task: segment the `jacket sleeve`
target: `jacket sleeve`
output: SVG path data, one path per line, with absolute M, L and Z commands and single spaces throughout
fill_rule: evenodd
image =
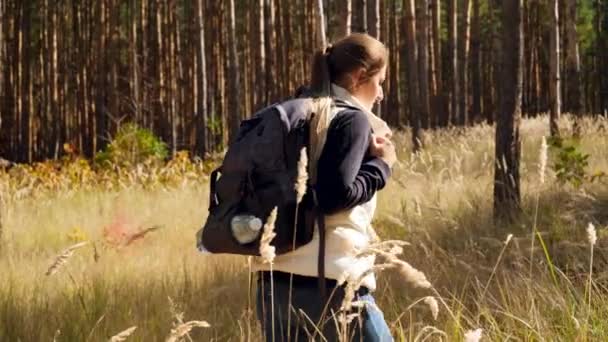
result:
M 329 128 L 326 143 L 318 163 L 316 188 L 319 204 L 323 212 L 330 214 L 345 209 L 349 209 L 370 200 L 376 192 L 384 187 L 391 173 L 390 168 L 382 159 L 368 155 L 369 146 L 371 139 L 371 127 L 367 118 L 363 112 L 352 110 L 346 110 L 336 115 Z

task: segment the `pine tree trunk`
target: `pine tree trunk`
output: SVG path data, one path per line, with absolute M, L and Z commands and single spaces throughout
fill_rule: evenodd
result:
M 386 38 L 387 48 L 391 51 L 395 51 L 389 55 L 388 69 L 392 71 L 388 74 L 388 82 L 386 82 L 387 97 L 386 106 L 391 109 L 386 111 L 385 119 L 389 125 L 395 126 L 399 126 L 401 118 L 400 93 L 401 86 L 399 83 L 400 67 L 398 30 L 399 32 L 399 22 L 397 16 L 397 2 L 392 2 L 391 7 L 387 7 L 387 26 L 388 24 Z
M 324 14 L 323 0 L 316 0 L 316 14 L 317 36 L 317 40 L 319 47 L 323 49 L 327 46 L 326 33 L 325 15 Z
M 266 62 L 265 66 L 266 70 L 266 94 L 264 102 L 268 103 L 276 100 L 274 81 L 276 79 L 275 66 L 275 61 L 274 57 L 275 53 L 274 44 L 275 40 L 274 7 L 274 0 L 265 0 L 265 29 L 265 52 Z
M 380 0 L 368 0 L 367 3 L 368 24 L 369 34 L 377 39 L 380 39 Z
M 458 47 L 457 42 L 458 42 L 457 19 L 457 0 L 448 0 L 448 49 L 447 53 L 448 67 L 447 66 L 448 73 L 447 77 L 449 86 L 451 87 L 450 92 L 450 101 L 448 121 L 445 125 L 452 124 L 456 124 L 459 117 L 459 99 L 460 93 L 458 88 L 460 83 L 458 79 L 459 74 L 458 69 L 459 68 L 458 61 Z
M 236 52 L 237 48 L 236 43 L 235 11 L 234 0 L 229 0 L 229 9 L 230 41 L 230 96 L 229 114 L 230 126 L 229 140 L 232 141 L 236 136 L 238 132 L 240 122 L 239 103 L 241 99 L 240 95 L 239 76 L 239 65 Z
M 583 107 L 581 86 L 580 79 L 581 79 L 580 58 L 578 48 L 578 40 L 576 26 L 576 19 L 577 15 L 576 6 L 576 1 L 566 1 L 566 9 L 564 17 L 564 21 L 566 33 L 564 45 L 565 49 L 564 64 L 565 71 L 564 76 L 565 81 L 564 110 L 575 115 L 575 121 L 573 127 L 573 133 L 576 137 L 580 135 L 580 119 L 582 115 Z
M 596 0 L 596 22 L 595 26 L 596 38 L 596 60 L 598 84 L 599 112 L 606 117 L 608 117 L 608 12 L 608 1 Z
M 343 0 L 338 2 L 337 6 L 338 6 L 337 16 L 338 26 L 336 31 L 336 35 L 337 39 L 339 39 L 350 34 L 352 30 L 352 0 Z
M 429 84 L 429 60 L 428 56 L 429 36 L 429 5 L 428 0 L 418 0 L 418 6 L 419 14 L 416 19 L 417 24 L 417 29 L 416 33 L 418 46 L 417 50 L 418 54 L 417 59 L 419 79 L 419 99 L 421 124 L 424 129 L 428 129 L 430 120 L 430 107 Z
M 501 66 L 502 70 L 500 111 L 497 119 L 495 153 L 494 218 L 514 218 L 520 210 L 520 179 L 519 170 L 521 147 L 519 129 L 521 118 L 522 85 L 523 77 L 522 69 L 523 65 L 523 35 L 522 8 L 523 0 L 502 1 L 502 61 Z
M 407 74 L 408 78 L 408 97 L 410 106 L 410 123 L 412 127 L 412 139 L 414 152 L 419 151 L 422 147 L 422 138 L 420 114 L 419 95 L 418 78 L 418 67 L 417 63 L 418 47 L 416 39 L 416 28 L 415 5 L 414 0 L 404 0 L 404 30 L 406 37 L 406 49 L 408 70 Z
M 481 97 L 481 79 L 482 75 L 481 54 L 481 34 L 480 11 L 480 0 L 472 0 L 473 12 L 471 46 L 471 58 L 472 78 L 471 82 L 472 90 L 472 99 L 471 122 L 481 119 L 482 106 Z
M 21 140 L 19 145 L 20 149 L 17 161 L 22 162 L 32 162 L 31 129 L 31 98 L 32 96 L 30 83 L 30 67 L 29 63 L 30 59 L 30 32 L 31 4 L 28 2 L 21 2 L 20 7 L 21 14 L 20 17 L 21 20 L 19 30 L 19 55 L 20 95 L 19 108 L 21 132 L 20 133 Z
M 560 58 L 559 19 L 559 0 L 552 0 L 550 6 L 550 16 L 551 20 L 550 31 L 550 80 L 549 84 L 550 110 L 550 133 L 552 137 L 559 137 L 559 128 L 558 123 L 561 113 L 561 101 L 560 68 Z
M 0 95 L 4 91 L 5 75 L 4 69 L 6 68 L 7 62 L 5 59 L 5 51 L 4 53 L 5 45 L 4 33 L 5 25 L 5 1 L 1 1 L 0 4 Z M 0 137 L 3 133 L 2 116 L 6 115 L 4 105 L 4 103 L 0 102 Z M 0 146 L 4 146 L 4 139 L 0 138 Z M 0 147 L 0 157 L 3 153 L 3 147 Z M 4 98 L 2 96 L 0 99 Z
M 468 62 L 469 59 L 470 35 L 471 0 L 464 0 L 461 15 L 461 23 L 459 27 L 460 31 L 458 34 L 460 38 L 458 48 L 458 88 L 457 92 L 459 97 L 458 105 L 459 107 L 458 112 L 459 114 L 458 123 L 463 126 L 468 125 L 469 118 L 468 117 Z
M 254 103 L 254 108 L 261 108 L 265 102 L 266 84 L 265 86 L 266 77 L 265 73 L 266 68 L 265 39 L 264 0 L 258 0 L 256 10 L 257 13 L 256 18 L 256 44 L 257 46 L 255 60 L 256 58 L 256 77 L 255 75 L 256 83 L 256 87 L 255 91 L 256 95 Z
M 136 122 L 140 122 L 141 118 L 140 77 L 140 73 L 138 59 L 138 42 L 137 27 L 136 4 L 135 0 L 130 0 L 131 22 L 130 38 L 131 58 L 131 89 L 134 105 L 134 113 Z
M 204 5 L 203 0 L 197 0 L 197 20 L 199 44 L 198 48 L 199 72 L 198 76 L 199 80 L 199 96 L 197 106 L 197 115 L 196 150 L 199 156 L 204 157 L 209 149 L 207 135 L 207 127 L 208 123 L 207 112 L 208 91 L 207 86 L 207 64 L 205 50 L 206 50 L 205 39 Z
M 431 24 L 432 54 L 432 74 L 434 92 L 433 93 L 432 106 L 433 128 L 442 125 L 445 120 L 446 111 L 444 108 L 444 91 L 442 75 L 442 52 L 440 35 L 441 35 L 441 0 L 431 0 Z

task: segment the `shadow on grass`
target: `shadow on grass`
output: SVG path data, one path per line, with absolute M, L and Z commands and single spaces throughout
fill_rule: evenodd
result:
M 209 341 L 237 340 L 246 335 L 249 328 L 253 340 L 257 340 L 259 335 L 255 316 L 247 317 L 247 270 L 227 266 L 220 260 L 214 260 L 213 266 L 202 268 L 195 265 L 189 265 L 180 270 L 162 275 L 151 275 L 148 279 L 128 276 L 110 279 L 94 274 L 86 274 L 83 280 L 75 284 L 64 273 L 46 279 L 26 290 L 19 288 L 18 280 L 9 278 L 0 295 L 0 341 L 51 341 L 56 334 L 58 341 L 106 341 L 112 336 L 132 326 L 138 326 L 129 341 L 164 341 L 173 327 L 171 323 L 176 322 L 175 313 L 183 312 L 183 321 L 202 320 L 211 323 L 211 328 L 196 328 L 190 334 L 194 340 Z M 169 298 L 175 303 L 176 309 L 172 308 Z M 202 257 L 199 262 L 208 262 Z

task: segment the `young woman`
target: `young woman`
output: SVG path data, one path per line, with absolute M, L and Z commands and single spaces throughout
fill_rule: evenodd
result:
M 310 160 L 313 179 L 320 207 L 325 215 L 326 230 L 325 243 L 325 267 L 327 303 L 321 299 L 318 279 L 317 258 L 320 238 L 316 232 L 312 242 L 293 251 L 276 257 L 273 264 L 272 283 L 268 266 L 259 265 L 258 312 L 267 341 L 309 341 L 313 335 L 315 340 L 337 341 L 339 336 L 336 328 L 339 324 L 336 318 L 344 296 L 344 285 L 338 285 L 338 279 L 359 280 L 362 286 L 356 290 L 354 300 L 375 303 L 371 293 L 376 289 L 375 275 L 368 272 L 374 264 L 374 256 L 357 256 L 375 237 L 371 224 L 376 206 L 376 193 L 384 187 L 391 173 L 391 168 L 396 159 L 395 149 L 390 140 L 391 132 L 385 122 L 371 112 L 374 103 L 383 99 L 382 83 L 386 77 L 387 49 L 382 43 L 366 34 L 351 34 L 325 50 L 316 52 L 313 63 L 311 95 L 330 95 L 334 106 L 319 106 L 311 134 Z M 353 320 L 349 334 L 353 341 L 393 341 L 382 313 L 375 305 L 366 305 L 359 318 Z

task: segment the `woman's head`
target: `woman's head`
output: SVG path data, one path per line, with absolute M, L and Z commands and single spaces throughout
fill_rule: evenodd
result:
M 320 94 L 327 94 L 329 84 L 334 83 L 346 89 L 370 110 L 375 101 L 383 98 L 381 84 L 386 75 L 386 67 L 388 59 L 388 52 L 385 46 L 378 40 L 366 34 L 354 33 L 340 40 L 323 51 L 319 51 L 315 54 L 312 71 L 311 83 L 313 91 Z

